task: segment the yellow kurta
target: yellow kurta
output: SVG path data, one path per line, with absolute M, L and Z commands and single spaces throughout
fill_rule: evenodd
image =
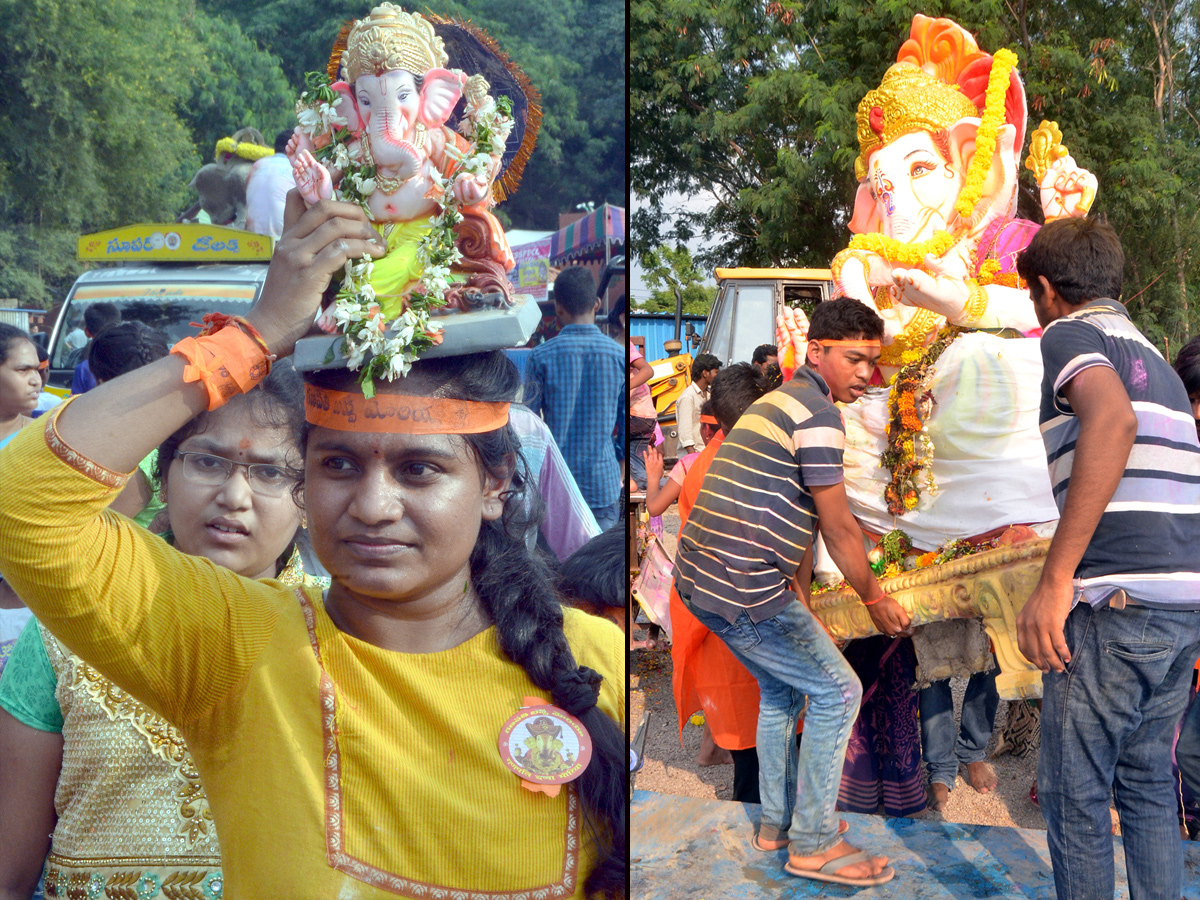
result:
M 526 695 L 550 698 L 500 653 L 494 628 L 440 654 L 403 654 L 383 650 L 341 633 L 325 613 L 320 592 L 242 578 L 202 558 L 185 556 L 105 507 L 124 479 L 75 456 L 49 429 L 29 428 L 0 454 L 0 569 L 45 626 L 102 673 L 178 726 L 194 756 L 221 836 L 226 898 L 434 897 L 443 888 L 476 898 L 583 897 L 581 883 L 596 862 L 573 789 L 554 797 L 528 792 L 502 762 L 496 746 L 500 729 Z M 607 621 L 566 609 L 565 631 L 577 660 L 604 676 L 599 708 L 624 725 L 624 649 L 620 630 Z

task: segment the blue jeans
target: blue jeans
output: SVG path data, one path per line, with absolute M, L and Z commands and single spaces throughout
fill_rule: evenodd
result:
M 602 532 L 606 531 L 614 525 L 619 520 L 621 511 L 621 501 L 620 499 L 615 503 L 606 507 L 590 507 L 591 510 Z
M 756 624 L 742 611 L 732 624 L 719 615 L 694 607 L 689 607 L 698 620 L 721 638 L 758 681 L 761 696 L 757 735 L 762 816 L 759 834 L 765 840 L 790 839 L 792 855 L 816 855 L 839 843 L 836 805 L 846 750 L 862 695 L 861 683 L 832 640 L 804 604 L 796 600 L 777 615 Z M 807 694 L 809 703 L 798 755 L 794 738 L 798 719 Z
M 1200 611 L 1173 611 L 1131 605 L 1117 611 L 1080 602 L 1068 616 L 1064 634 L 1072 656 L 1066 672 L 1044 674 L 1038 783 L 1040 804 L 1047 823 L 1049 847 L 1058 900 L 1111 900 L 1115 889 L 1109 801 L 1114 798 L 1120 816 L 1130 900 L 1157 900 L 1181 896 L 1183 862 L 1171 754 L 1175 729 L 1188 700 L 1192 667 L 1200 651 Z
M 1182 779 L 1194 797 L 1200 797 L 1200 701 L 1194 699 L 1181 726 L 1175 750 L 1176 762 Z
M 647 479 L 644 454 L 653 439 L 653 433 L 642 436 L 629 436 L 628 472 L 629 478 L 638 485 L 641 490 L 645 491 Z
M 949 679 L 936 682 L 918 692 L 923 759 L 926 764 L 929 781 L 943 784 L 953 789 L 959 765 L 982 761 L 993 730 L 999 700 L 996 685 L 996 669 L 988 673 L 974 673 L 969 680 L 962 705 L 961 722 L 956 741 L 952 693 Z

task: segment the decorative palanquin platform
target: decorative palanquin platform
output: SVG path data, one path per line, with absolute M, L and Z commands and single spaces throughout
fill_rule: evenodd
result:
M 914 626 L 954 618 L 981 618 L 992 642 L 998 666 L 997 686 L 1000 696 L 1007 700 L 1041 697 L 1041 672 L 1032 666 L 1017 649 L 1016 617 L 1037 584 L 1051 540 L 1041 539 L 988 550 L 939 565 L 911 571 L 880 582 L 882 588 L 897 600 L 908 613 Z M 810 608 L 837 641 L 879 634 L 856 593 L 849 589 L 813 596 Z
M 888 856 L 897 875 L 886 885 L 859 890 L 797 878 L 783 872 L 786 850 L 766 854 L 753 849 L 748 841 L 761 815 L 758 805 L 680 797 L 636 790 L 631 803 L 630 897 L 645 900 L 776 900 L 783 898 L 851 898 L 868 900 L 1056 900 L 1045 831 L 840 813 L 849 825 L 852 842 L 874 854 Z M 1183 900 L 1200 900 L 1200 844 L 1184 843 Z M 1123 846 L 1119 837 L 1114 837 L 1115 900 L 1129 900 Z

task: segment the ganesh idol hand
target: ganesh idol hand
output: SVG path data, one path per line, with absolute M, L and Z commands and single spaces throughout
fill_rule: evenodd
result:
M 456 179 L 453 189 L 455 197 L 460 206 L 473 206 L 483 200 L 487 195 L 489 182 L 481 176 L 473 176 L 467 173 L 463 173 Z
M 371 226 L 364 211 L 356 204 L 324 199 L 306 210 L 304 201 L 296 191 L 288 193 L 285 211 L 285 229 L 272 257 L 263 289 L 248 318 L 259 330 L 272 353 L 282 357 L 291 353 L 296 341 L 309 331 L 331 277 L 349 261 L 365 256 L 377 259 L 385 254 L 387 246 Z
M 905 305 L 920 307 L 933 311 L 951 321 L 961 320 L 970 296 L 968 284 L 969 272 L 969 247 L 961 242 L 941 257 L 926 255 L 924 268 L 898 268 L 893 271 L 893 280 L 900 293 L 899 302 Z

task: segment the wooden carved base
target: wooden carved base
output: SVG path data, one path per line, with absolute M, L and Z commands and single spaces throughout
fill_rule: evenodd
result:
M 1037 584 L 1051 540 L 1045 539 L 1003 547 L 881 581 L 881 586 L 903 606 L 915 626 L 952 618 L 982 618 L 993 645 L 999 670 L 997 685 L 1000 696 L 1007 700 L 1041 697 L 1041 672 L 1032 666 L 1017 649 L 1016 617 Z M 879 634 L 857 595 L 849 588 L 813 597 L 811 608 L 837 641 Z

